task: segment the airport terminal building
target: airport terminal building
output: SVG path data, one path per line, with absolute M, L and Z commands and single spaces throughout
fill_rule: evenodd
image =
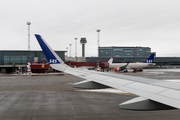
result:
M 82 62 L 95 63 L 102 62 L 100 61 L 107 62 L 112 56 L 110 55 L 114 55 L 114 58 L 113 63 L 121 63 L 125 62 L 128 63 L 139 62 L 143 62 L 148 58 L 151 53 L 151 49 L 147 47 L 148 48 L 140 47 L 129 47 L 127 48 L 111 47 L 111 50 L 109 46 L 106 50 L 106 48 L 103 47 L 99 49 L 100 54 L 100 57 L 84 57 Z M 44 59 L 46 62 L 47 63 L 48 62 L 43 52 L 39 50 L 40 51 L 36 51 L 36 50 L 28 52 L 27 50 L 0 50 L 0 72 L 3 73 L 9 73 L 13 72 L 19 67 L 25 69 L 26 65 L 29 60 L 29 53 L 30 55 L 30 62 L 35 62 L 35 57 L 36 59 L 38 58 L 39 63 L 43 63 Z M 156 66 L 180 66 L 180 57 L 155 57 L 153 62 L 156 63 Z M 65 61 L 65 52 L 67 51 L 54 51 L 63 59 L 61 60 Z M 119 54 L 115 51 L 122 51 Z M 133 49 L 137 50 L 134 53 Z M 113 53 L 114 50 L 115 52 Z
M 16 70 L 13 69 L 16 69 L 18 67 L 25 68 L 28 61 L 33 62 L 34 62 L 35 57 L 40 63 L 42 63 L 44 59 L 46 63 L 47 62 L 46 58 L 43 52 L 39 50 L 39 51 L 34 50 L 33 52 L 33 50 L 29 52 L 28 50 L 0 50 L 0 72 L 5 73 L 9 73 Z M 66 51 L 56 51 L 57 54 L 61 57 L 64 62 L 65 60 L 65 56 L 64 56 Z M 31 57 L 28 57 L 29 56 Z
M 108 60 L 112 57 L 114 57 L 113 63 L 126 63 L 141 62 L 145 62 L 145 61 L 152 53 L 155 54 L 155 57 L 153 62 L 156 63 L 156 66 L 180 66 L 180 57 L 156 57 L 156 53 L 155 52 L 151 52 L 151 48 L 149 47 L 140 47 L 142 46 L 136 47 L 121 47 L 113 46 L 109 47 L 98 47 L 99 57 L 86 57 L 86 62 L 94 62 L 101 61 L 108 62 Z

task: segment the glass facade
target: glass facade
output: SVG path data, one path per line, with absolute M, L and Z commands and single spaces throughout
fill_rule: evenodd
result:
M 151 48 L 147 47 L 117 47 L 111 46 L 113 47 L 100 47 L 98 48 L 99 56 L 100 57 L 148 57 L 151 53 Z
M 0 51 L 0 65 L 15 65 L 13 64 L 18 65 L 26 65 L 26 64 L 28 61 L 28 54 L 30 54 L 30 62 L 34 62 L 34 57 L 38 57 L 39 62 L 43 62 L 44 58 L 46 62 L 47 62 L 46 58 L 43 52 L 41 51 L 30 51 L 30 53 L 27 51 Z M 65 57 L 64 55 L 65 51 L 56 51 L 56 52 L 59 56 L 60 57 L 61 57 L 63 61 L 65 61 Z
M 26 65 L 28 61 L 28 51 L 19 51 L 1 50 L 0 53 L 0 65 Z M 148 55 L 146 56 L 120 56 L 120 53 L 119 56 L 121 57 L 114 57 L 113 63 L 121 63 L 125 62 L 128 63 L 139 62 L 143 62 L 148 58 L 150 53 L 148 52 L 147 51 Z M 154 59 L 154 63 L 156 63 L 156 65 L 180 65 L 180 57 L 155 57 Z M 34 57 L 38 57 L 39 62 L 41 63 L 45 59 L 46 63 L 47 62 L 46 58 L 43 52 L 41 51 L 30 51 L 30 62 L 34 62 Z M 106 62 L 113 56 L 108 56 L 110 57 L 86 57 L 86 62 L 92 63 L 96 63 L 102 61 Z M 65 52 L 67 51 L 55 51 L 62 60 L 65 61 Z M 117 51 L 122 49 L 118 48 Z M 107 52 L 112 54 L 114 54 L 111 52 Z M 148 50 L 148 49 L 149 48 L 145 49 Z M 150 47 L 149 50 L 150 52 Z M 101 50 L 100 48 L 99 50 Z M 143 49 L 142 50 L 143 52 Z

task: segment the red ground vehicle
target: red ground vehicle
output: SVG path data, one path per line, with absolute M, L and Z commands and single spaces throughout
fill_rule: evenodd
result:
M 49 63 L 45 63 L 45 60 L 43 63 L 35 62 L 31 63 L 31 69 L 32 73 L 45 73 L 47 69 L 48 71 L 50 68 L 50 64 Z

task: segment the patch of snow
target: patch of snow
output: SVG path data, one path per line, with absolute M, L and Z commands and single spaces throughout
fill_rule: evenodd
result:
M 87 89 L 83 90 L 77 90 L 80 91 L 84 91 L 93 92 L 97 92 L 110 93 L 129 93 L 121 90 L 110 88 L 106 88 L 108 89 L 91 89 L 85 90 Z

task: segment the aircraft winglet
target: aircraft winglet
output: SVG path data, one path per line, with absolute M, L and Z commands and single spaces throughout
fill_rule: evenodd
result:
M 48 61 L 51 66 L 52 67 L 57 70 L 62 71 L 64 71 L 68 66 L 64 64 L 64 62 L 62 60 L 52 49 L 40 35 L 36 34 L 35 35 L 35 36 L 41 47 Z

